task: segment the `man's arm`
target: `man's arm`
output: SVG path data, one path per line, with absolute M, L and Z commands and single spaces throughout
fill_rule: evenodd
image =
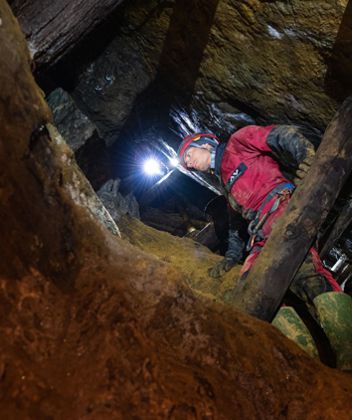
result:
M 266 142 L 275 158 L 282 165 L 289 169 L 298 171 L 296 173 L 299 178 L 302 178 L 309 169 L 315 155 L 315 151 L 312 143 L 301 133 L 297 127 L 286 125 L 278 125 L 271 130 L 267 138 Z
M 240 214 L 231 212 L 229 216 L 228 247 L 223 259 L 220 261 L 213 267 L 209 269 L 209 275 L 214 278 L 220 277 L 228 271 L 242 260 L 245 246 L 248 235 L 246 231 L 247 231 L 247 224 Z

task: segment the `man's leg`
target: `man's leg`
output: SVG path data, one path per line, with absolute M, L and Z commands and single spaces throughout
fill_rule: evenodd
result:
M 337 367 L 347 371 L 352 371 L 352 298 L 343 292 L 330 273 L 324 268 L 316 250 L 312 247 L 306 259 L 297 273 L 290 287 L 291 291 L 306 303 L 313 316 L 317 319 L 329 340 L 332 347 L 336 355 Z
M 291 284 L 290 289 L 296 296 L 306 303 L 307 307 L 315 318 L 317 317 L 313 301 L 318 296 L 323 293 L 341 290 L 331 275 L 323 266 L 320 260 L 315 250 L 312 248 L 294 278 Z M 321 265 L 317 264 L 320 262 Z

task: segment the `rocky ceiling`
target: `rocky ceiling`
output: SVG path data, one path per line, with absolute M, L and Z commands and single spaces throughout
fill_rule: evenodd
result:
M 341 97 L 346 94 L 346 84 L 350 83 L 349 72 L 351 64 L 341 63 L 342 68 L 337 68 L 335 58 L 352 52 L 343 50 L 351 47 L 348 36 L 351 32 L 350 11 L 347 7 L 348 1 L 225 1 L 192 1 L 128 2 L 118 34 L 96 61 L 79 76 L 79 80 L 73 91 L 73 95 L 82 110 L 96 122 L 100 134 L 105 138 L 120 132 L 126 126 L 132 110 L 138 113 L 138 107 L 146 107 L 156 120 L 166 116 L 172 107 L 185 106 L 199 116 L 200 124 L 226 135 L 239 126 L 253 122 L 290 122 L 323 130 L 331 118 Z M 143 131 L 144 125 L 143 113 L 139 115 Z
M 200 117 L 200 124 L 226 135 L 239 126 L 252 122 L 267 123 L 272 122 L 301 124 L 322 131 L 330 120 L 338 104 L 350 88 L 351 21 L 351 6 L 347 0 L 289 1 L 229 0 L 193 1 L 127 1 L 106 25 L 91 36 L 98 39 L 101 30 L 109 31 L 112 40 L 100 50 L 97 58 L 84 68 L 70 86 L 72 95 L 82 111 L 96 124 L 100 136 L 108 143 L 115 140 L 124 127 L 137 131 L 137 119 L 142 133 L 148 128 L 149 118 L 164 124 L 171 109 L 183 106 Z M 91 37 L 88 44 L 80 46 L 81 51 L 91 47 Z M 58 76 L 63 83 L 67 74 Z
M 219 286 L 207 277 L 207 264 L 220 258 L 192 241 L 157 232 L 122 214 L 137 212 L 133 197 L 122 202 L 112 157 L 124 146 L 157 137 L 176 145 L 175 132 L 183 131 L 182 124 L 209 128 L 226 136 L 236 127 L 252 122 L 294 122 L 321 133 L 350 86 L 347 75 L 351 8 L 347 1 L 160 1 L 98 2 L 60 2 L 61 8 L 49 2 L 10 1 L 26 35 L 38 80 L 51 98 L 58 125 L 75 154 L 50 124 L 51 113 L 31 75 L 29 54 L 21 32 L 5 1 L 0 0 L 0 73 L 2 137 L 0 143 L 1 244 L 0 277 L 0 412 L 2 418 L 168 418 L 172 419 L 287 418 L 350 418 L 351 407 L 351 376 L 326 367 L 306 355 L 271 326 L 233 311 L 228 298 L 238 273 L 229 274 Z M 120 206 L 126 206 L 114 223 L 75 163 L 75 156 L 92 176 L 91 184 L 103 194 L 113 191 Z M 24 25 L 40 17 L 40 26 Z M 80 12 L 85 18 L 69 19 Z M 60 38 L 60 32 L 76 36 Z
M 136 216 L 141 195 L 152 186 L 150 182 L 138 187 L 141 173 L 136 174 L 136 166 L 144 153 L 153 152 L 155 143 L 166 142 L 176 149 L 181 136 L 193 130 L 210 130 L 225 140 L 236 129 L 248 124 L 290 123 L 300 125 L 313 142 L 318 143 L 323 131 L 341 102 L 350 90 L 352 14 L 352 2 L 327 0 L 311 1 L 208 0 L 204 1 L 145 1 L 113 2 L 106 0 L 97 5 L 92 1 L 83 6 L 79 1 L 45 8 L 42 1 L 32 2 L 13 0 L 12 5 L 27 36 L 36 67 L 37 78 L 47 93 L 59 129 L 76 153 L 77 160 L 96 190 L 102 189 L 103 194 L 112 189 L 111 183 L 116 178 L 123 195 L 129 194 L 123 207 Z M 185 198 L 201 210 L 212 196 L 204 190 Z M 174 174 L 169 178 L 182 186 L 176 189 L 178 197 L 194 187 Z M 188 219 L 194 219 L 194 211 L 187 208 Z M 184 207 L 184 198 L 179 198 L 177 208 Z M 73 13 L 75 2 L 80 13 Z M 171 205 L 173 213 L 180 211 Z M 73 15 L 64 22 L 63 17 Z

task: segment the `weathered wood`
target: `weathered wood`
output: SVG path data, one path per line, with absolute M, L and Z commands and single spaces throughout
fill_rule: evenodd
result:
M 66 54 L 86 35 L 90 32 L 112 12 L 123 0 L 62 0 L 58 1 L 44 0 L 13 0 L 9 2 L 13 12 L 18 19 L 22 30 L 25 33 L 31 56 L 37 67 L 49 66 L 55 64 Z
M 290 407 L 290 416 L 314 418 L 328 411 L 332 418 L 348 419 L 352 386 L 348 377 L 312 361 L 275 331 L 259 322 L 221 307 L 206 295 L 197 297 L 185 283 L 205 280 L 199 273 L 206 254 L 187 243 L 189 275 L 169 263 L 172 252 L 183 247 L 183 239 L 173 248 L 166 235 L 164 245 L 170 258 L 162 261 L 109 234 L 89 213 L 88 198 L 93 192 L 75 165 L 71 153 L 66 146 L 38 128 L 50 118 L 49 110 L 31 76 L 26 45 L 5 0 L 0 0 L 0 118 L 1 122 L 0 151 L 0 390 L 0 419 L 43 418 L 133 418 L 158 419 L 190 417 L 228 419 L 236 412 L 243 418 L 280 417 L 284 407 Z M 178 256 L 178 266 L 183 269 L 187 258 Z M 291 411 L 293 394 L 299 395 Z M 282 370 L 290 380 L 282 381 Z M 346 417 L 341 412 L 341 407 L 346 407 Z
M 324 220 L 337 197 L 352 168 L 352 96 L 345 101 L 325 132 L 314 163 L 303 185 L 297 189 L 290 201 L 284 213 L 274 226 L 271 235 L 246 280 L 240 283 L 234 297 L 234 304 L 239 308 L 254 316 L 268 321 L 272 319 L 286 292 L 295 274 L 302 263 L 315 237 L 319 227 Z
M 339 240 L 341 236 L 352 221 L 352 199 L 349 199 L 342 209 L 327 239 L 324 244 L 322 249 L 320 253 L 322 259 L 334 245 Z

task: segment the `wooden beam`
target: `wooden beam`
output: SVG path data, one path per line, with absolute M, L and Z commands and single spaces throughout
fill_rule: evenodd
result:
M 51 66 L 55 64 L 75 46 L 83 37 L 89 33 L 111 13 L 124 0 L 62 0 L 58 1 L 46 0 L 10 0 L 9 3 L 12 10 L 19 22 L 22 30 L 25 34 L 30 52 L 37 68 Z
M 295 191 L 284 213 L 274 226 L 271 234 L 261 253 L 246 279 L 240 283 L 235 291 L 233 298 L 234 304 L 240 309 L 263 320 L 271 321 L 275 314 L 294 276 L 307 255 L 319 228 L 335 201 L 342 187 L 352 170 L 352 97 L 348 97 L 345 101 L 326 130 L 312 167 L 302 186 Z

